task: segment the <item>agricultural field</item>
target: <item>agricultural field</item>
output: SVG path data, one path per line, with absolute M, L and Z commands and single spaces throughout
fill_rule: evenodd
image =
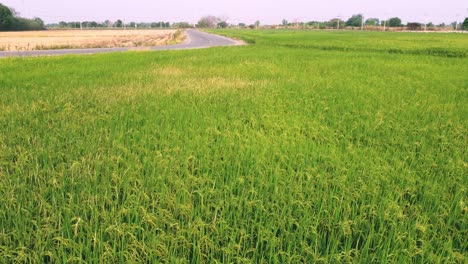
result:
M 157 46 L 173 44 L 181 41 L 183 36 L 178 30 L 47 30 L 45 31 L 4 32 L 0 32 L 0 50 L 5 51 L 29 51 L 34 50 L 57 49 L 96 48 L 133 47 Z
M 162 262 L 181 263 L 328 263 L 345 262 L 368 263 L 466 263 L 468 259 L 468 34 L 415 34 L 407 33 L 247 30 L 217 31 L 217 33 L 245 40 L 251 45 L 197 50 L 154 52 L 133 52 L 98 55 L 0 59 L 0 258 L 1 262 L 150 263 Z

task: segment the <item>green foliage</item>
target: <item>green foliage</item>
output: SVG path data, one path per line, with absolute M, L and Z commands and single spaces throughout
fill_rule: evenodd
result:
M 29 19 L 18 17 L 16 17 L 10 9 L 10 8 L 0 3 L 0 31 L 16 31 L 37 30 L 41 30 L 45 29 L 44 22 L 39 18 Z
M 344 28 L 345 24 L 345 22 L 343 20 L 339 19 L 334 19 L 330 20 L 327 24 L 328 27 L 335 28 Z
M 436 56 L 418 51 L 467 53 L 467 37 L 461 34 L 425 34 L 335 31 L 331 32 L 288 30 L 220 30 L 215 32 L 248 40 L 254 45 L 185 51 L 116 53 L 96 55 L 10 59 L 0 59 L 0 259 L 5 263 L 429 263 L 466 263 L 468 243 L 466 239 L 468 183 L 466 160 L 468 147 L 467 74 L 455 74 L 468 67 L 466 58 Z
M 346 26 L 356 27 L 360 27 L 362 23 L 363 17 L 361 14 L 357 14 L 359 15 L 354 15 L 347 20 L 345 24 L 346 24 Z
M 365 21 L 365 25 L 370 26 L 379 26 L 380 24 L 380 20 L 377 18 L 370 18 Z
M 388 23 L 389 27 L 400 27 L 402 26 L 402 22 L 400 18 L 396 17 L 392 18 L 390 18 Z
M 468 30 L 468 18 L 465 18 L 464 22 L 462 24 L 462 29 L 464 30 Z
M 187 22 L 177 22 L 179 23 L 174 23 L 173 26 L 175 28 L 193 28 L 193 25 Z
M 218 23 L 217 26 L 218 28 L 222 28 L 223 29 L 228 27 L 228 23 L 226 21 L 222 21 Z
M 123 26 L 123 21 L 119 19 L 114 23 L 114 25 L 113 26 L 117 28 L 122 28 Z
M 15 21 L 15 19 L 10 9 L 2 4 L 0 2 L 0 31 L 10 30 L 13 28 Z
M 423 25 L 421 23 L 415 22 L 411 22 L 407 24 L 407 29 L 410 30 L 421 30 Z

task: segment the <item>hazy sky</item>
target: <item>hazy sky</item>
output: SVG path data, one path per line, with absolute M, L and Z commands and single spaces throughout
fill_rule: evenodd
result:
M 265 0 L 231 0 L 227 1 L 217 0 L 129 0 L 123 1 L 111 0 L 0 0 L 1 3 L 14 8 L 24 17 L 39 16 L 47 22 L 90 20 L 100 21 L 122 19 L 126 22 L 135 21 L 144 21 L 195 22 L 203 15 L 214 15 L 227 18 L 229 23 L 253 23 L 258 19 L 263 24 L 279 24 L 283 18 L 291 22 L 299 21 L 326 20 L 340 16 L 344 21 L 353 14 L 362 13 L 366 17 L 388 18 L 398 16 L 405 22 L 411 21 L 439 23 L 443 22 L 462 21 L 464 17 L 468 17 L 468 0 L 389 0 L 385 1 L 369 0 L 308 0 L 269 1 Z

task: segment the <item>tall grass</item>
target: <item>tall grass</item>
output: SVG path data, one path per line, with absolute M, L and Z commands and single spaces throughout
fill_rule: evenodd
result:
M 386 52 L 306 48 L 312 45 L 361 46 L 355 42 L 371 43 L 377 39 L 385 44 L 403 36 L 412 49 L 438 48 L 432 43 L 421 41 L 422 35 L 382 33 L 356 35 L 297 31 L 223 31 L 222 33 L 256 41 L 250 46 L 188 51 L 149 52 L 0 60 L 0 259 L 4 262 L 89 262 L 93 263 L 162 262 L 363 262 L 442 262 L 463 263 L 467 261 L 468 244 L 467 239 L 467 115 L 468 61 L 463 57 L 443 57 L 424 54 L 390 54 Z M 443 47 L 466 53 L 467 38 L 463 35 L 430 35 Z M 381 46 L 384 48 L 410 49 L 406 44 Z

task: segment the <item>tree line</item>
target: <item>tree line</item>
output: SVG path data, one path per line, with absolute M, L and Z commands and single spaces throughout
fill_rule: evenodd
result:
M 410 22 L 405 25 L 399 17 L 395 17 L 384 20 L 380 20 L 379 18 L 364 18 L 362 14 L 357 14 L 352 16 L 345 21 L 339 18 L 335 18 L 327 21 L 292 22 L 290 22 L 285 19 L 282 20 L 281 24 L 276 25 L 282 27 L 305 27 L 321 29 L 333 29 L 356 28 L 372 27 L 395 28 L 405 27 L 409 30 L 413 30 L 432 29 L 437 27 L 442 28 L 451 27 L 456 30 L 462 29 L 464 30 L 468 30 L 468 19 L 467 17 L 463 23 L 455 22 L 448 24 L 443 23 L 436 25 L 430 22 L 428 23 Z M 205 16 L 200 19 L 196 25 L 196 27 L 203 28 L 226 28 L 230 27 L 245 28 L 258 28 L 260 25 L 260 21 L 256 21 L 255 24 L 248 25 L 244 23 L 239 23 L 235 25 L 227 23 L 227 19 L 220 18 L 215 16 Z
M 321 29 L 328 29 L 332 28 L 337 29 L 348 28 L 381 27 L 386 28 L 405 27 L 409 30 L 413 30 L 432 29 L 436 27 L 444 28 L 451 27 L 456 30 L 468 30 L 468 18 L 465 19 L 463 23 L 454 22 L 449 25 L 443 23 L 436 25 L 430 22 L 428 23 L 410 22 L 404 25 L 399 17 L 394 17 L 387 20 L 381 20 L 377 18 L 370 18 L 364 19 L 363 14 L 355 14 L 345 21 L 339 18 L 335 18 L 328 21 L 290 22 L 285 19 L 277 26 L 284 27 L 307 27 Z M 166 22 L 135 22 L 125 23 L 120 19 L 115 21 L 105 20 L 104 22 L 88 21 L 82 21 L 68 22 L 62 21 L 58 23 L 48 24 L 47 28 L 69 28 L 73 29 L 106 28 L 191 28 L 195 27 L 202 28 L 226 28 L 230 27 L 249 28 L 260 28 L 260 21 L 256 21 L 254 24 L 248 25 L 244 23 L 240 23 L 236 25 L 229 24 L 226 18 L 222 18 L 214 16 L 205 16 L 200 19 L 196 25 L 185 22 L 172 23 Z M 0 3 L 0 31 L 42 30 L 46 28 L 42 19 L 38 18 L 28 19 L 20 17 L 15 10 Z
M 15 10 L 4 5 L 0 3 L 0 31 L 14 31 L 37 30 L 41 30 L 45 29 L 45 26 L 43 20 L 39 18 L 28 19 L 20 17 Z
M 58 23 L 47 24 L 47 28 L 81 29 L 104 28 L 128 28 L 126 29 L 133 28 L 172 28 L 177 27 L 175 28 L 188 27 L 192 27 L 194 26 L 186 22 L 182 22 L 174 23 L 159 21 L 161 22 L 133 22 L 125 23 L 123 20 L 119 19 L 115 21 L 105 20 L 104 22 L 88 21 L 84 21 L 78 22 L 80 21 L 69 22 L 61 21 Z

